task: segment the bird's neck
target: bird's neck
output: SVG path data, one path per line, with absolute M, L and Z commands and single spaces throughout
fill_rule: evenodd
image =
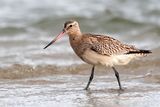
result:
M 70 32 L 68 33 L 70 41 L 79 41 L 81 39 L 82 35 L 81 31 L 80 30 L 76 30 L 78 31 Z
M 82 34 L 83 33 L 79 32 L 77 33 L 73 34 L 75 33 L 71 34 L 67 34 L 69 35 L 69 38 L 70 44 L 75 53 L 80 57 L 81 55 L 81 51 L 77 51 L 79 50 L 79 47 L 81 43 L 82 38 Z

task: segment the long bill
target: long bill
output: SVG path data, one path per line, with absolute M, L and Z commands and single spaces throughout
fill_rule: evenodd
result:
M 44 49 L 45 49 L 55 42 L 57 40 L 61 38 L 65 33 L 64 29 L 56 38 L 51 41 L 48 45 L 43 48 Z

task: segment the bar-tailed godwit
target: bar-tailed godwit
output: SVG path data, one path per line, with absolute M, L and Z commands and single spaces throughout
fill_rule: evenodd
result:
M 112 67 L 113 70 L 117 79 L 120 91 L 122 88 L 118 71 L 115 69 L 115 65 L 124 65 L 128 64 L 131 60 L 148 54 L 152 52 L 149 50 L 142 50 L 135 47 L 134 46 L 125 44 L 111 37 L 104 35 L 91 34 L 89 33 L 83 34 L 80 29 L 79 25 L 77 21 L 67 21 L 66 23 L 65 21 L 64 27 L 61 33 L 54 39 L 45 47 L 43 48 L 45 49 L 52 44 L 57 40 L 61 38 L 64 34 L 67 34 L 69 37 L 70 44 L 77 56 L 78 56 L 85 62 L 89 64 L 93 65 L 90 77 L 86 87 L 84 88 L 87 90 L 93 78 L 94 74 L 94 69 L 96 65 L 102 65 Z

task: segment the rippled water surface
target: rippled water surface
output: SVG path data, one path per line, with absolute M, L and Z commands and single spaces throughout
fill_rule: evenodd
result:
M 0 86 L 0 93 L 1 91 L 0 100 L 0 105 L 8 107 L 8 106 L 15 107 L 20 106 L 26 107 L 31 106 L 36 107 L 34 106 L 46 107 L 44 106 L 51 107 L 63 106 L 66 107 L 96 107 L 98 106 L 107 107 L 105 106 L 114 107 L 159 107 L 160 87 L 159 83 L 160 81 L 160 74 L 157 78 L 152 75 L 140 76 L 132 75 L 122 75 L 121 81 L 123 85 L 124 91 L 120 91 L 119 92 L 117 83 L 113 75 L 101 76 L 103 75 L 96 76 L 88 91 L 83 90 L 86 84 L 87 79 L 88 81 L 88 76 L 84 75 L 80 75 L 76 74 L 78 75 L 56 75 L 39 78 L 37 78 L 7 81 L 1 81 Z M 158 81 L 158 83 L 154 82 L 148 83 L 147 79 L 153 80 L 154 79 Z

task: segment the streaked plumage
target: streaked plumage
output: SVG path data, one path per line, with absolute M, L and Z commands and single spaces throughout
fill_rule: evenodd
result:
M 50 43 L 44 48 L 46 48 L 51 44 L 55 42 L 58 39 L 65 33 L 68 34 L 70 42 L 70 44 L 76 54 L 84 61 L 89 64 L 93 65 L 92 72 L 88 83 L 85 89 L 88 89 L 89 86 L 91 81 L 92 81 L 94 72 L 94 69 L 96 65 L 103 65 L 112 67 L 114 71 L 117 78 L 118 84 L 119 84 L 119 88 L 122 89 L 121 86 L 119 76 L 119 74 L 114 67 L 116 65 L 124 65 L 129 63 L 132 59 L 143 56 L 152 52 L 149 50 L 142 50 L 135 47 L 135 46 L 124 44 L 121 42 L 111 37 L 103 35 L 89 34 L 91 33 L 86 34 L 82 34 L 80 30 L 78 22 L 74 21 L 67 21 L 66 23 L 65 21 L 63 32 L 59 35 Z
M 78 56 L 84 61 L 90 64 L 95 65 L 101 64 L 104 65 L 109 66 L 120 65 L 124 65 L 128 63 L 134 58 L 142 56 L 146 54 L 147 53 L 141 53 L 140 50 L 135 47 L 131 45 L 128 45 L 124 44 L 117 40 L 111 37 L 102 35 L 90 34 L 84 34 L 80 36 L 70 35 L 69 34 L 70 42 L 70 43 L 73 49 Z M 131 52 L 135 52 L 135 54 L 128 54 Z M 78 36 L 79 37 L 77 41 L 76 37 Z

